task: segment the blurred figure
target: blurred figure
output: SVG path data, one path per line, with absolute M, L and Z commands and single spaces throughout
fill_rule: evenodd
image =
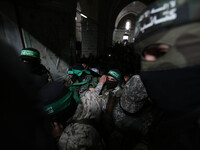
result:
M 50 82 L 45 85 L 40 89 L 38 94 L 41 102 L 45 111 L 47 112 L 48 116 L 49 119 L 53 129 L 52 132 L 53 135 L 56 143 L 57 144 L 62 133 L 67 124 L 67 122 L 74 114 L 77 108 L 78 104 L 74 98 L 73 97 L 73 92 L 72 92 L 62 83 L 55 81 L 51 82 Z
M 2 118 L 1 125 L 2 129 L 1 133 L 2 137 L 1 146 L 8 150 L 18 149 L 25 150 L 29 149 L 30 150 L 55 150 L 56 148 L 51 132 L 51 128 L 48 120 L 41 106 L 39 101 L 36 97 L 37 92 L 33 80 L 31 73 L 20 63 L 18 57 L 12 48 L 1 40 L 0 41 L 1 53 L 0 57 L 1 73 L 0 75 L 1 79 L 1 94 L 2 98 L 1 105 L 1 110 Z M 10 57 L 4 57 L 8 55 Z
M 125 73 L 123 77 L 123 78 L 121 85 L 123 89 L 125 85 L 128 81 L 133 75 L 131 74 Z
M 42 63 L 41 65 L 40 53 L 39 51 L 33 48 L 25 48 L 21 50 L 21 53 L 20 58 L 23 63 L 30 69 L 31 73 L 33 73 L 34 77 L 35 77 L 35 81 L 37 84 L 37 85 L 39 88 L 46 84 L 46 83 L 51 82 L 53 81 L 52 77 L 50 73 Z
M 51 82 L 42 87 L 39 92 L 39 97 L 42 102 L 44 106 L 45 111 L 47 112 L 52 123 L 55 122 L 59 123 L 57 124 L 62 124 L 63 127 L 67 126 L 66 125 L 67 120 L 71 117 L 72 117 L 76 110 L 78 104 L 73 97 L 73 93 L 71 93 L 67 87 L 62 83 L 56 81 L 52 81 L 54 82 Z
M 200 0 L 159 0 L 154 3 L 145 10 L 139 17 L 136 27 L 136 38 L 135 47 L 140 53 L 142 58 L 141 65 L 141 71 L 140 75 L 149 96 L 153 102 L 154 107 L 152 131 L 150 148 L 153 150 L 175 150 L 179 149 L 186 150 L 190 149 L 195 150 L 200 149 L 200 145 L 199 141 L 200 137 L 200 126 L 199 122 L 200 112 L 200 87 L 199 89 L 200 81 L 200 4 Z
M 149 141 L 149 131 L 152 121 L 152 106 L 151 102 L 148 97 L 146 90 L 143 84 L 139 75 L 133 75 L 127 82 L 124 86 L 123 89 L 122 95 L 116 103 L 114 104 L 112 112 L 112 116 L 114 124 L 114 131 L 113 131 L 109 140 L 109 149 L 121 150 L 122 149 L 127 150 L 125 149 L 140 150 L 146 150 L 148 149 Z
M 93 67 L 89 67 L 86 63 L 83 63 L 82 65 L 85 69 L 90 71 L 92 76 L 96 77 L 100 77 L 101 76 L 98 68 Z

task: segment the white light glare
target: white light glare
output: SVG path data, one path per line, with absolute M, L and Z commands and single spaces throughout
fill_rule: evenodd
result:
M 130 21 L 127 21 L 126 24 L 125 28 L 127 29 L 125 30 L 129 30 L 131 26 Z
M 128 40 L 128 35 L 124 35 L 123 38 L 123 40 Z
M 87 16 L 81 13 L 80 15 L 85 18 L 87 18 Z

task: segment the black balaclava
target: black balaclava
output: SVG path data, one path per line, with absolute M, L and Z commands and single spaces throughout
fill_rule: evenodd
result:
M 72 78 L 71 79 L 73 83 L 78 82 L 76 81 L 81 82 L 85 79 L 86 74 L 87 75 L 84 71 L 79 77 L 77 74 L 73 74 Z M 84 70 L 84 66 L 83 68 L 82 64 L 77 63 L 79 64 L 75 64 L 72 66 L 72 70 L 82 70 L 80 71 Z
M 107 89 L 114 89 L 119 83 L 121 76 L 121 75 L 120 71 L 116 69 L 113 69 L 109 71 L 108 74 L 108 75 L 113 77 L 118 81 L 109 81 L 107 77 L 106 81 L 105 85 L 107 86 Z
M 30 69 L 31 72 L 36 74 L 41 75 L 47 72 L 47 70 L 41 63 L 40 57 L 40 53 L 37 49 L 31 48 L 25 48 L 21 50 L 21 54 L 20 57 L 21 61 L 23 61 L 26 66 Z M 24 62 L 25 59 L 26 62 Z
M 190 150 L 188 149 L 196 150 L 200 149 L 199 141 L 200 137 L 199 117 L 200 115 L 200 0 L 158 0 L 147 8 L 139 17 L 138 21 L 136 24 L 136 32 L 135 49 L 139 51 L 141 56 L 141 71 L 140 75 L 149 96 L 153 103 L 153 122 L 151 127 L 150 142 L 149 147 L 153 150 Z
M 118 81 L 109 81 L 107 77 L 105 85 L 107 86 L 107 89 L 113 89 L 118 85 Z
M 71 79 L 72 83 L 74 83 L 78 80 L 78 76 L 75 74 L 74 73 Z
M 36 63 L 40 63 L 40 52 L 37 50 L 33 48 L 25 48 L 21 50 L 21 52 L 20 57 L 22 61 L 25 60 L 29 62 Z
M 199 86 L 200 82 L 200 25 L 199 21 L 200 19 L 200 2 L 196 0 L 189 1 L 187 0 L 183 3 L 178 0 L 174 1 L 166 0 L 161 0 L 153 4 L 146 9 L 143 14 L 140 15 L 137 23 L 135 48 L 139 51 L 142 57 L 141 64 L 141 78 L 147 90 L 148 94 L 158 108 L 172 112 L 186 112 L 191 111 L 200 106 L 200 90 Z M 158 59 L 151 61 L 147 60 L 144 55 L 149 53 L 155 55 Z M 159 48 L 159 45 L 169 47 L 164 51 L 156 51 L 155 46 Z M 170 12 L 168 16 L 166 18 L 166 12 Z M 152 53 L 152 49 L 153 49 L 156 53 Z M 150 19 L 154 18 L 154 20 Z M 162 8 L 164 9 L 157 9 Z

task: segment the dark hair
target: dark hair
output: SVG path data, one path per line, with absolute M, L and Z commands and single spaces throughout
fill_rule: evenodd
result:
M 75 63 L 72 67 L 72 69 L 80 70 L 84 70 L 84 68 L 82 64 L 78 63 L 76 65 Z

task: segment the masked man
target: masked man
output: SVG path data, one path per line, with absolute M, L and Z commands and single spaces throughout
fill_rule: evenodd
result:
M 37 87 L 40 88 L 49 82 L 52 82 L 53 80 L 53 79 L 50 73 L 42 63 L 41 65 L 40 53 L 37 49 L 31 48 L 25 48 L 21 50 L 20 58 L 21 60 L 28 68 L 33 75 L 36 83 Z
M 119 96 L 120 94 L 120 87 L 118 86 L 120 79 L 120 72 L 117 70 L 110 70 L 107 75 L 108 76 L 104 75 L 99 79 L 99 82 L 95 88 L 91 88 L 88 90 L 83 91 L 85 92 L 80 93 L 80 99 L 81 103 L 78 106 L 75 113 L 72 118 L 73 119 L 69 121 L 69 125 L 65 128 L 60 138 L 59 143 L 59 148 L 62 150 L 79 149 L 84 148 L 97 149 L 101 149 L 104 147 L 102 143 L 102 137 L 100 133 L 101 131 L 100 121 L 102 112 L 106 111 L 109 98 L 109 93 L 113 91 L 113 95 L 115 95 Z
M 151 148 L 154 150 L 174 150 L 181 149 L 185 150 L 191 149 L 196 150 L 200 148 L 199 138 L 200 140 L 200 126 L 199 122 L 200 112 L 200 87 L 199 89 L 200 81 L 200 4 L 200 0 L 159 0 L 147 8 L 143 13 L 139 15 L 138 21 L 136 25 L 136 38 L 135 47 L 140 53 L 142 58 L 141 63 L 141 78 L 146 88 L 148 94 L 153 101 L 154 109 L 154 119 L 152 127 L 151 144 Z

